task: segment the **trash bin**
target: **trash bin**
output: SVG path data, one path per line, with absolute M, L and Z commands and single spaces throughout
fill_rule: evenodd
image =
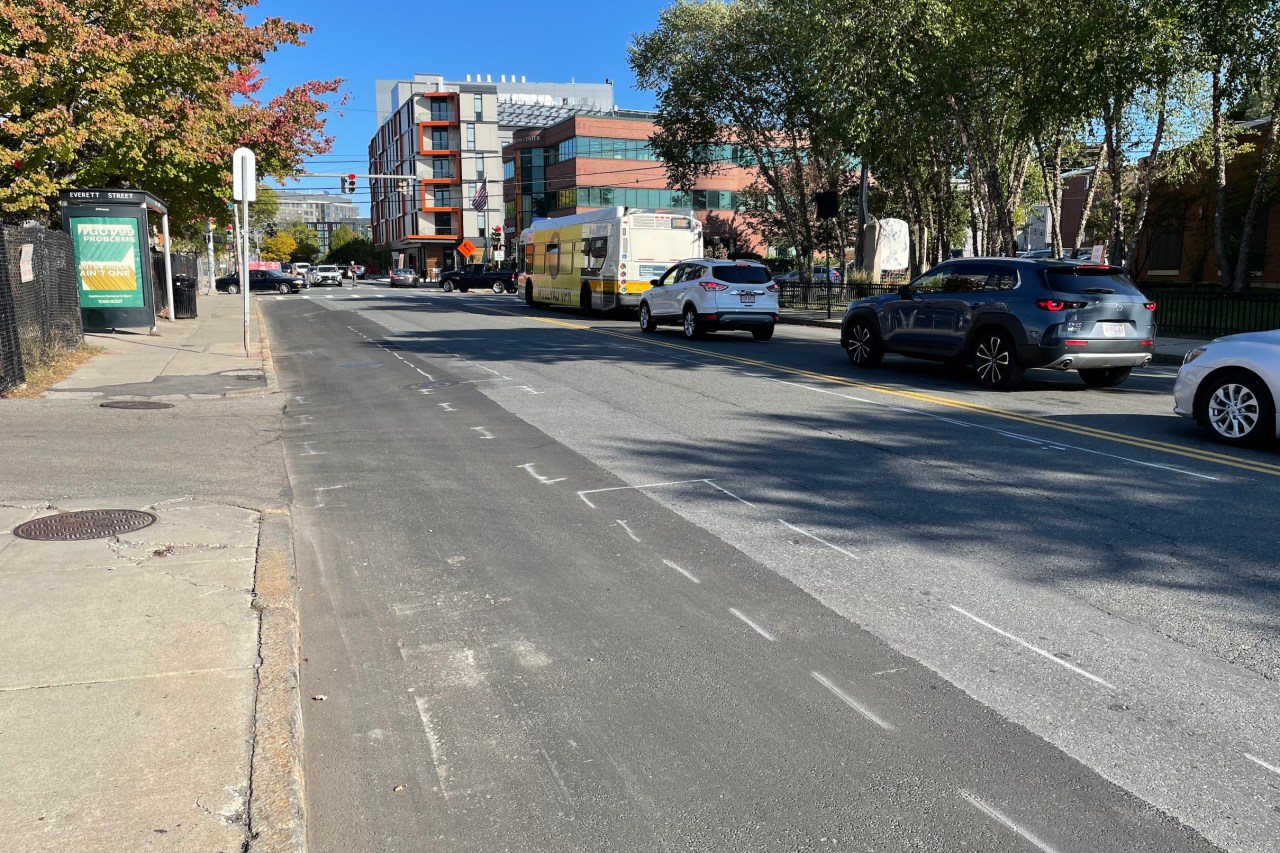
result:
M 175 319 L 192 319 L 197 318 L 197 307 L 196 303 L 197 293 L 196 281 L 190 276 L 180 274 L 173 277 L 173 284 L 175 308 L 173 315 Z

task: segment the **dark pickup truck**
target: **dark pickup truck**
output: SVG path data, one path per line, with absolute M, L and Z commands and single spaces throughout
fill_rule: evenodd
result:
M 487 270 L 484 264 L 466 264 L 459 270 L 450 270 L 440 275 L 440 286 L 446 292 L 451 292 L 455 289 L 464 293 L 473 288 L 489 288 L 495 293 L 517 293 L 516 271 L 512 270 Z

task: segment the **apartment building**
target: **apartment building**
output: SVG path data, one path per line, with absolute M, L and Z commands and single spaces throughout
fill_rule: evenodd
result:
M 417 269 L 429 276 L 464 261 L 454 248 L 465 239 L 479 249 L 472 260 L 495 260 L 502 247 L 492 228 L 503 224 L 501 151 L 518 127 L 544 126 L 582 111 L 605 112 L 613 108 L 612 83 L 529 83 L 522 77 L 467 75 L 460 81 L 449 81 L 438 75 L 418 74 L 411 80 L 376 80 L 375 98 L 379 127 L 369 144 L 370 174 L 398 176 L 371 179 L 371 225 L 374 245 L 391 251 L 393 264 Z
M 729 253 L 764 250 L 758 238 L 739 216 L 741 193 L 756 177 L 748 153 L 729 145 L 714 153 L 723 167 L 717 174 L 701 179 L 690 194 L 671 189 L 665 167 L 647 143 L 655 128 L 652 112 L 614 110 L 607 113 L 590 112 L 570 116 L 544 129 L 526 129 L 515 133 L 511 144 L 503 149 L 503 230 L 513 238 L 536 219 L 569 215 L 591 209 L 614 206 L 693 209 L 703 224 L 709 251 Z

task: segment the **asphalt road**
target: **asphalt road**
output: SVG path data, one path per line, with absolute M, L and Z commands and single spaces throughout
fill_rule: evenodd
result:
M 1280 453 L 1218 448 L 1170 411 L 1171 367 L 1142 370 L 1118 390 L 1087 390 L 1073 374 L 1038 374 L 1018 393 L 983 393 L 943 367 L 892 359 L 871 373 L 850 368 L 831 330 L 783 327 L 769 344 L 732 332 L 688 344 L 673 330 L 642 336 L 634 322 L 527 309 L 514 297 L 361 287 L 262 299 L 288 404 L 284 439 L 299 535 L 310 844 L 315 851 L 922 850 L 1280 850 L 1280 585 L 1275 564 Z

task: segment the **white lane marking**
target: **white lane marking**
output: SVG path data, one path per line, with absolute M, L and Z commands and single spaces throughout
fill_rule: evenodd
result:
M 625 520 L 617 520 L 617 524 L 623 528 L 624 530 L 632 540 L 638 543 L 642 541 L 630 528 Z
M 738 501 L 754 508 L 755 504 L 742 498 L 735 494 L 720 486 L 712 480 L 709 479 L 704 481 L 714 488 L 733 498 Z
M 470 430 L 480 432 L 480 439 L 493 439 L 494 435 L 489 432 L 486 428 L 482 426 L 472 427 Z
M 439 783 L 440 792 L 446 800 L 450 796 L 446 784 L 449 766 L 444 757 L 439 738 L 431 718 L 431 713 L 425 697 L 415 696 L 415 701 L 429 745 L 432 761 Z
M 1274 773 L 1280 775 L 1280 767 L 1271 764 L 1247 752 L 1243 754 L 1245 758 Z
M 867 707 L 846 692 L 820 672 L 811 671 L 811 676 L 849 707 L 871 722 L 887 731 L 895 731 L 894 725 L 882 719 Z
M 284 300 L 282 299 L 286 298 L 282 295 L 277 295 L 274 297 L 276 301 Z
M 963 789 L 958 789 L 960 796 L 983 813 L 1012 831 L 1044 853 L 1057 853 L 1056 849 L 1016 823 L 1006 816 L 971 793 Z
M 314 441 L 302 441 L 301 443 L 306 452 L 299 455 L 327 455 L 327 452 L 316 452 L 313 447 Z
M 414 368 L 422 375 L 426 377 L 430 380 L 434 381 L 433 377 L 428 373 L 424 371 L 418 367 Z
M 999 428 L 976 423 L 959 421 L 922 410 L 897 406 L 869 399 L 805 385 L 762 375 L 756 375 L 769 381 L 812 392 L 824 394 L 906 413 L 917 415 L 958 425 L 978 428 L 998 433 L 1013 438 L 1026 438 L 1031 441 L 1037 441 Z M 1220 478 L 1166 465 L 1144 461 L 1075 445 L 1059 444 L 1058 447 L 1088 453 L 1134 464 L 1219 482 Z
M 1115 686 L 1105 680 L 1026 641 L 1004 630 L 953 604 L 950 608 L 966 617 L 1035 653 L 1051 661 L 1091 680 L 1111 690 L 1117 690 Z
M 323 298 L 327 299 L 331 299 L 335 298 L 335 297 L 331 295 L 327 295 Z
M 762 637 L 771 642 L 776 642 L 776 638 L 771 633 L 748 617 L 736 608 L 729 608 L 730 613 L 746 624 Z
M 443 408 L 447 412 L 456 411 L 451 403 L 440 403 L 439 406 Z
M 299 425 L 304 425 L 309 423 L 313 420 L 313 416 L 304 414 L 292 416 L 299 420 Z
M 524 390 L 533 395 L 543 394 L 546 392 L 538 391 L 529 386 L 525 385 L 523 386 L 517 386 L 518 389 Z
M 432 389 L 419 389 L 419 393 L 423 395 L 431 395 L 434 393 Z
M 589 507 L 596 508 L 596 505 L 589 500 L 585 495 L 622 490 L 639 490 L 690 483 L 707 482 L 705 479 L 690 479 L 692 480 L 671 481 L 634 486 L 614 487 L 579 491 L 577 494 Z
M 872 677 L 906 671 L 908 669 L 905 667 L 898 667 L 900 668 L 895 668 L 873 672 Z
M 667 566 L 677 571 L 695 584 L 700 584 L 700 580 L 698 578 L 688 571 L 671 561 L 664 559 L 661 561 Z
M 295 396 L 294 399 L 296 403 L 304 405 L 308 403 L 305 397 L 299 396 Z
M 832 543 L 815 534 L 805 530 L 784 520 L 780 519 L 778 521 L 786 527 L 818 542 L 838 552 L 855 560 L 861 560 L 860 556 L 846 549 Z
M 541 483 L 546 484 L 553 484 L 562 481 L 567 478 L 562 477 L 558 478 L 548 478 L 537 473 L 534 469 L 534 463 L 527 463 L 518 467 L 526 470 L 527 472 Z

